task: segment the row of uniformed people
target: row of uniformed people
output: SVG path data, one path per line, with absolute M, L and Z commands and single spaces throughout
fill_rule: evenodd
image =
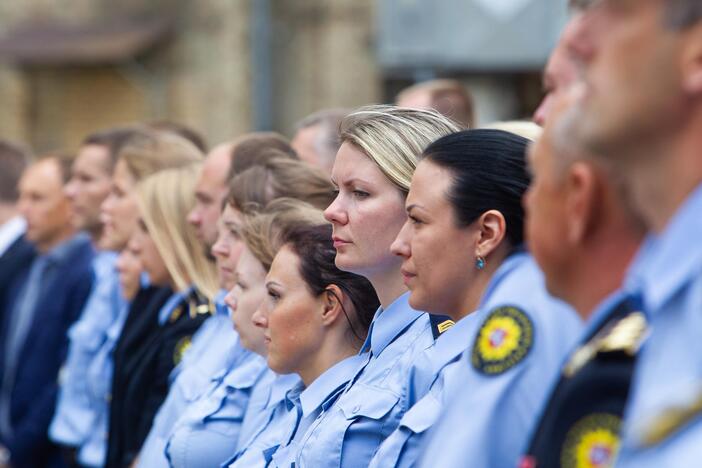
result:
M 107 466 L 211 466 L 229 459 L 233 465 L 368 466 L 418 464 L 424 438 L 459 388 L 467 411 L 474 418 L 469 454 L 479 465 L 498 466 L 517 457 L 558 365 L 578 334 L 579 324 L 572 311 L 547 296 L 540 273 L 523 249 L 521 198 L 529 183 L 525 167 L 526 139 L 498 130 L 462 131 L 449 120 L 434 112 L 375 106 L 352 112 L 341 125 L 342 142 L 332 175 L 336 193 L 329 183 L 276 154 L 232 180 L 230 195 L 221 216 L 220 242 L 228 260 L 219 266 L 236 268 L 236 284 L 219 283 L 231 291 L 229 299 L 237 334 L 225 323 L 222 311 L 204 322 L 210 324 L 192 337 L 192 328 L 175 343 L 143 345 L 146 353 L 171 353 L 175 359 L 138 362 L 130 346 L 139 346 L 139 337 L 163 335 L 169 322 L 198 317 L 182 311 L 182 292 L 190 289 L 186 279 L 177 295 L 138 292 L 121 332 L 112 330 L 105 345 L 115 364 L 107 449 Z M 287 292 L 293 305 L 311 288 L 320 304 L 338 304 L 347 322 L 328 321 L 323 313 L 316 328 L 300 319 L 286 322 L 282 332 L 269 325 L 277 307 L 269 306 L 270 317 L 250 317 L 259 307 L 249 289 L 265 287 L 262 280 L 285 236 L 270 227 L 255 236 L 256 217 L 246 222 L 251 205 L 262 207 L 281 195 L 306 199 L 323 209 L 334 230 L 325 237 L 308 230 L 303 238 L 318 239 L 310 252 L 335 252 L 335 268 L 328 257 L 297 254 L 299 260 L 319 262 L 297 270 L 304 279 Z M 142 221 L 132 237 L 126 252 L 139 254 L 153 285 L 181 274 L 157 245 L 159 237 L 188 231 L 184 223 L 192 191 L 182 179 L 190 168 L 166 170 L 144 179 L 136 193 Z M 374 299 L 350 303 L 344 288 L 357 279 L 354 274 L 366 278 L 381 304 L 372 321 L 362 312 L 375 309 Z M 327 271 L 340 273 L 338 289 L 316 291 L 304 273 Z M 127 177 L 129 165 L 118 163 L 114 187 L 128 197 Z M 296 355 L 300 361 L 281 364 L 271 352 L 281 340 L 284 360 Z M 130 366 L 159 370 L 139 379 L 127 374 Z M 157 334 L 148 328 L 147 313 L 159 317 Z M 118 217 L 135 213 L 125 202 Z M 330 324 L 345 329 L 324 335 Z M 261 243 L 278 246 L 268 247 L 265 258 L 260 252 Z M 499 436 L 506 441 L 498 447 L 489 441 Z M 171 247 L 192 259 L 198 255 Z M 277 208 L 288 217 L 296 210 Z M 262 344 L 261 329 L 271 331 Z M 259 356 L 268 354 L 268 370 Z M 161 222 L 146 222 L 154 213 Z M 283 295 L 269 287 L 268 296 Z M 266 300 L 257 314 L 265 316 Z
M 489 464 L 516 459 L 528 435 L 528 428 L 549 389 L 543 382 L 553 377 L 565 352 L 578 336 L 579 324 L 572 311 L 546 295 L 540 273 L 521 248 L 521 197 L 528 183 L 524 159 L 527 140 L 496 130 L 460 132 L 435 113 L 378 107 L 356 111 L 345 122 L 345 138 L 332 175 L 339 195 L 325 213 L 335 229 L 331 241 L 336 248 L 336 266 L 366 276 L 375 287 L 380 303 L 391 301 L 377 312 L 360 355 L 350 357 L 320 375 L 317 361 L 303 361 L 294 371 L 303 378 L 286 392 L 287 376 L 273 377 L 272 389 L 260 402 L 253 398 L 246 413 L 236 412 L 224 425 L 233 435 L 221 441 L 231 445 L 237 425 L 243 422 L 237 450 L 230 462 L 235 466 L 275 465 L 332 466 L 361 466 L 419 462 L 421 438 L 438 418 L 444 403 L 444 386 L 454 378 L 459 386 L 468 378 L 474 388 L 467 409 L 476 415 L 475 434 L 487 434 L 471 450 L 471 457 Z M 222 421 L 205 412 L 231 404 L 215 394 L 226 385 L 221 377 L 180 418 L 166 441 L 162 454 L 173 466 L 204 466 L 205 454 L 215 453 L 216 438 L 206 436 Z M 407 190 L 421 150 L 441 135 L 450 135 L 436 143 L 418 172 L 407 202 L 412 221 L 395 240 L 406 221 L 404 192 L 383 169 L 404 183 Z M 453 334 L 436 342 L 431 319 L 408 304 L 415 294 L 419 305 L 446 316 L 435 322 L 443 330 L 458 322 Z M 510 441 L 508 448 L 486 450 L 485 440 L 500 435 Z M 470 367 L 461 366 L 460 352 L 469 347 L 473 333 L 480 337 L 470 355 Z M 417 136 L 416 148 L 403 148 L 402 134 Z M 275 334 L 270 328 L 269 351 L 284 337 Z M 483 207 L 457 200 L 484 201 Z M 505 193 L 493 206 L 496 190 Z M 317 385 L 305 377 L 317 374 Z M 435 230 L 422 238 L 422 228 Z M 293 334 L 294 324 L 287 324 L 287 334 Z M 194 458 L 182 457 L 188 453 L 202 453 Z M 485 168 L 485 161 L 495 161 L 494 167 Z M 232 309 L 236 324 L 238 301 Z M 243 255 L 239 262 L 243 270 L 247 264 Z M 269 356 L 269 364 L 275 369 L 275 357 Z M 427 127 L 436 133 L 426 139 Z M 244 339 L 243 327 L 239 327 L 239 338 Z M 302 346 L 297 339 L 290 344 Z

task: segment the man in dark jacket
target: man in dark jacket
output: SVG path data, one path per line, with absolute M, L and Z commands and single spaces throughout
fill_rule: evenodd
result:
M 0 467 L 32 468 L 61 466 L 61 460 L 47 437 L 47 429 L 53 414 L 56 399 L 58 371 L 65 357 L 67 342 L 66 332 L 79 313 L 91 289 L 93 278 L 91 263 L 94 253 L 88 236 L 77 234 L 69 221 L 70 205 L 62 188 L 68 177 L 70 165 L 58 157 L 47 157 L 30 166 L 22 176 L 19 186 L 19 211 L 27 222 L 26 239 L 32 243 L 38 254 L 33 261 L 17 271 L 9 281 L 6 294 L 0 306 L 2 310 L 0 322 Z

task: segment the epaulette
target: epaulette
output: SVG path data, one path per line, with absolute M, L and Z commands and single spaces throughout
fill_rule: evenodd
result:
M 190 318 L 195 318 L 199 315 L 214 315 L 216 312 L 216 307 L 213 301 L 212 301 L 195 289 L 193 290 L 188 298 L 188 309 Z
M 563 370 L 563 374 L 567 377 L 571 377 L 598 354 L 603 353 L 622 352 L 632 357 L 636 355 L 647 335 L 647 322 L 643 313 L 636 311 L 630 313 L 617 321 L 613 325 L 603 329 L 577 350 L 571 357 Z
M 440 335 L 453 326 L 455 323 L 450 317 L 443 315 L 433 314 L 429 314 L 430 318 L 431 327 L 434 340 L 438 339 Z

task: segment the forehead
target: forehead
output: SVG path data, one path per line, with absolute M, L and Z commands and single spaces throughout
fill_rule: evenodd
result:
M 29 167 L 23 175 L 20 181 L 20 190 L 30 190 L 48 194 L 54 192 L 61 192 L 63 183 L 59 164 L 52 160 L 41 161 Z
M 452 173 L 448 170 L 426 159 L 419 163 L 413 176 L 411 185 L 406 204 L 408 206 L 414 204 L 420 204 L 426 207 L 432 206 L 443 203 L 447 203 L 446 195 L 450 188 L 453 178 Z
M 109 151 L 107 147 L 101 145 L 89 144 L 81 147 L 74 162 L 74 167 L 99 166 L 106 170 L 109 166 Z
M 248 247 L 244 246 L 241 252 L 236 268 L 237 273 L 243 276 L 248 277 L 259 275 L 264 277 L 265 273 L 263 267 L 253 254 Z
M 301 279 L 299 272 L 300 260 L 298 256 L 292 250 L 289 245 L 284 245 L 277 253 L 272 263 L 268 278 L 272 280 L 284 280 L 289 282 L 292 279 Z
M 352 179 L 362 179 L 366 181 L 380 184 L 384 182 L 391 185 L 378 166 L 372 160 L 353 144 L 345 141 L 341 146 L 336 157 L 332 172 L 332 177 L 337 184 L 342 184 Z
M 237 223 L 237 224 L 241 223 L 241 213 L 235 208 L 230 205 L 232 204 L 227 203 L 224 209 L 221 214 L 220 219 L 223 223 Z

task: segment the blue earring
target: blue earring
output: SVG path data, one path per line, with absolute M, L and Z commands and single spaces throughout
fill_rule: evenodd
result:
M 481 270 L 485 268 L 486 262 L 485 258 L 480 255 L 477 255 L 476 258 L 475 262 L 475 266 L 477 270 Z

